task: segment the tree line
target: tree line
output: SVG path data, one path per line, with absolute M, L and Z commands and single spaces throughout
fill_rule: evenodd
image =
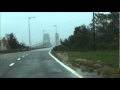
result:
M 95 39 L 96 43 L 95 41 L 96 49 L 99 50 L 118 50 L 119 48 L 119 12 L 111 12 L 107 14 L 101 13 L 95 13 L 94 19 L 95 27 Z M 93 30 L 93 19 L 92 19 L 90 24 L 88 26 L 84 25 L 79 26 L 74 28 L 74 34 L 63 40 L 60 39 L 61 45 L 55 47 L 54 50 L 93 50 L 94 46 L 94 42 L 93 37 L 94 39 Z
M 10 48 L 10 50 L 15 50 L 20 49 L 18 50 L 27 49 L 29 47 L 25 45 L 26 44 L 21 42 L 21 44 L 17 39 L 15 35 L 16 34 L 11 33 L 10 34 L 6 34 L 6 38 Z

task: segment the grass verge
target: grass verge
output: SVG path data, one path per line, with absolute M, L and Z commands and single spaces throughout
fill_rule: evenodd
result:
M 94 52 L 92 51 L 86 52 L 70 51 L 52 51 L 51 53 L 59 59 L 64 63 L 64 62 L 68 62 L 73 66 L 80 68 L 84 71 L 93 72 L 95 71 L 96 72 L 99 74 L 101 74 L 105 76 L 103 77 L 112 78 L 120 78 L 119 60 L 119 54 L 117 50 L 115 51 L 98 51 Z M 69 59 L 67 60 L 62 60 L 62 58 L 63 57 L 60 57 L 56 54 L 58 53 L 62 54 L 66 53 L 69 57 Z M 86 67 L 82 69 L 81 67 L 85 66 L 83 67 Z

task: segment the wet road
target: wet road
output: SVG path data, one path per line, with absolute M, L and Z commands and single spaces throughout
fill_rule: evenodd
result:
M 78 78 L 77 76 L 72 73 L 62 66 L 51 57 L 48 52 L 52 49 L 51 48 L 47 48 L 45 49 L 41 49 L 28 51 L 22 52 L 14 53 L 3 55 L 0 56 L 0 68 L 1 78 Z

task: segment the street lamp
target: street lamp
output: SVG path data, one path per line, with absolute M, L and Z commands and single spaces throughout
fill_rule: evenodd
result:
M 55 36 L 56 42 L 56 47 L 57 45 L 57 25 L 51 25 L 54 26 L 56 28 L 56 32 Z
M 44 43 L 44 31 L 45 31 L 47 30 L 43 30 L 43 45 Z
M 30 30 L 30 19 L 32 18 L 36 18 L 34 17 L 28 17 L 28 21 L 29 29 L 29 44 L 31 47 L 31 41 Z
M 51 25 L 54 26 L 56 29 L 56 34 L 57 32 L 57 25 Z

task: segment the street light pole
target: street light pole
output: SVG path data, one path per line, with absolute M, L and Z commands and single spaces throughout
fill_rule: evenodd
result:
M 43 46 L 44 44 L 44 31 L 46 30 L 43 30 Z
M 57 25 L 55 25 L 56 29 L 56 34 L 57 32 Z
M 30 30 L 30 19 L 32 18 L 36 18 L 34 17 L 28 17 L 28 21 L 29 29 L 29 45 L 31 48 L 31 41 Z
M 57 45 L 57 25 L 52 25 L 55 26 L 56 30 L 55 38 L 56 40 L 55 39 L 56 43 L 56 47 Z
M 30 35 L 30 18 L 28 18 L 28 22 L 29 28 L 29 46 L 31 46 L 31 42 Z
M 55 25 L 56 29 L 56 47 L 57 45 L 57 25 Z

